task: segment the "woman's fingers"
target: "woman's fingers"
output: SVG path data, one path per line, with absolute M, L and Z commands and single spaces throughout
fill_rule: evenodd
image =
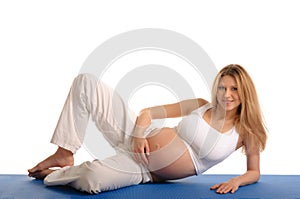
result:
M 150 149 L 149 144 L 147 140 L 148 139 L 145 139 L 145 143 L 144 148 L 145 146 L 144 151 L 148 157 L 150 154 Z
M 146 157 L 146 153 L 140 153 L 142 161 L 142 162 L 144 165 L 148 165 L 148 158 Z
M 142 163 L 146 165 L 148 164 L 148 160 L 147 156 L 150 154 L 150 150 L 149 145 L 147 140 L 143 138 L 138 138 L 134 139 L 134 150 L 133 148 L 135 160 L 139 163 Z
M 236 192 L 238 189 L 238 187 L 233 187 L 235 188 L 232 188 L 231 192 L 232 194 Z
M 231 186 L 223 184 L 224 185 L 222 185 L 215 191 L 218 193 L 223 194 L 227 193 L 232 189 Z
M 210 189 L 213 190 L 217 189 L 221 184 L 216 184 L 212 186 L 211 185 Z
M 216 193 L 223 194 L 230 193 L 228 192 L 233 193 L 236 191 L 237 191 L 238 187 L 239 186 L 236 186 L 230 183 L 220 183 L 222 184 L 217 184 L 212 186 L 212 187 L 209 188 L 212 190 L 216 190 Z
M 134 156 L 136 161 L 139 163 L 142 163 L 146 165 L 148 164 L 148 159 L 146 153 L 142 152 L 135 152 Z

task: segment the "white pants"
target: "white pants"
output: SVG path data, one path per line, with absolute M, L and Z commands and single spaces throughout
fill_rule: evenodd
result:
M 136 116 L 128 109 L 119 95 L 102 82 L 98 81 L 95 76 L 88 74 L 81 74 L 75 78 L 64 106 L 56 128 L 53 135 L 51 142 L 74 153 L 81 147 L 90 116 L 97 127 L 103 134 L 106 139 L 116 150 L 116 155 L 102 160 L 95 160 L 92 162 L 85 162 L 77 166 L 68 166 L 51 173 L 44 180 L 45 185 L 69 185 L 81 191 L 92 193 L 98 193 L 102 191 L 106 191 L 150 181 L 151 177 L 149 171 L 144 167 L 133 160 L 131 152 L 131 135 L 134 127 Z

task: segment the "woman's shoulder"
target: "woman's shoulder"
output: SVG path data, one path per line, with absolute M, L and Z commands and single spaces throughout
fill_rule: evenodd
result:
M 197 98 L 199 108 L 207 104 L 210 104 L 208 101 L 202 98 Z
M 212 104 L 209 102 L 203 99 L 198 99 L 198 104 L 199 104 L 198 108 L 193 111 L 193 112 L 197 112 L 197 113 L 202 115 L 202 114 L 212 107 Z

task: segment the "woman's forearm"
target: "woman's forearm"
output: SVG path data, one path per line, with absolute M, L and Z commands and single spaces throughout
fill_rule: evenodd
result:
M 260 174 L 258 170 L 248 170 L 246 173 L 240 176 L 233 178 L 232 178 L 226 182 L 225 182 L 218 184 L 213 185 L 213 186 L 209 188 L 216 191 L 217 193 L 224 194 L 231 192 L 229 193 L 234 193 L 237 191 L 239 187 L 257 182 L 259 180 Z
M 138 137 L 140 138 L 144 137 L 144 131 L 150 126 L 153 119 L 161 119 L 171 117 L 177 117 L 181 116 L 180 113 L 180 103 L 174 103 L 176 104 L 165 105 L 146 108 L 140 111 L 139 115 L 136 120 L 135 128 L 133 134 L 134 137 Z
M 138 117 L 137 118 L 134 131 L 133 134 L 135 137 L 143 137 L 144 132 L 150 125 L 152 121 L 152 120 L 157 119 L 170 118 L 181 117 L 189 114 L 194 110 L 207 103 L 208 102 L 204 100 L 199 98 L 200 99 L 192 99 L 186 100 L 176 103 L 152 107 L 141 110 Z
M 208 102 L 202 99 L 187 99 L 189 100 L 184 100 L 180 102 L 171 104 L 169 104 L 158 106 L 147 108 L 142 110 L 141 113 L 145 111 L 149 111 L 152 119 L 156 119 L 171 118 L 181 117 L 189 114 L 194 110 Z

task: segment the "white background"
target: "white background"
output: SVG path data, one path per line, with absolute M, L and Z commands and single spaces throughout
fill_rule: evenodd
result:
M 77 74 L 86 58 L 97 46 L 114 36 L 127 31 L 142 28 L 159 28 L 172 30 L 181 33 L 198 43 L 209 55 L 218 69 L 230 63 L 238 63 L 246 68 L 255 82 L 269 132 L 269 137 L 266 150 L 261 155 L 261 173 L 266 174 L 300 174 L 299 115 L 299 71 L 300 61 L 299 56 L 300 36 L 299 24 L 300 14 L 298 4 L 294 1 L 176 1 L 172 0 L 168 1 L 155 0 L 149 1 L 70 1 L 17 1 L 0 1 L 0 90 L 1 94 L 0 103 L 0 173 L 16 173 L 25 174 L 26 170 L 55 151 L 56 147 L 48 142 L 51 137 L 72 81 Z M 245 156 L 238 150 L 228 159 L 219 165 L 211 169 L 206 173 L 241 173 L 245 171 Z M 76 164 L 94 158 L 82 147 L 75 156 Z

